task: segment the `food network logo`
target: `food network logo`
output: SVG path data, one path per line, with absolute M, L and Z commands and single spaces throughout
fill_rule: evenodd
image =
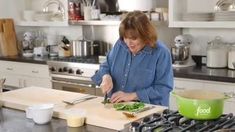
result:
M 197 113 L 196 114 L 197 116 L 202 115 L 207 115 L 211 113 L 211 107 L 207 106 L 202 107 L 204 106 L 202 106 L 199 106 L 197 109 Z

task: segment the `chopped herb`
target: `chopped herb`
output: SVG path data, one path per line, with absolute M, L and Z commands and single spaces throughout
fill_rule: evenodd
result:
M 114 104 L 114 108 L 117 110 L 121 110 L 131 112 L 133 112 L 141 110 L 143 107 L 144 109 L 145 104 L 141 102 L 136 102 L 132 104 L 128 104 L 120 103 Z

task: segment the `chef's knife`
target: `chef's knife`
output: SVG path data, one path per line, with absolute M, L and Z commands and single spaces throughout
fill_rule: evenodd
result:
M 92 96 L 88 95 L 88 96 L 81 97 L 76 99 L 70 100 L 63 100 L 63 102 L 68 104 L 72 105 L 82 102 L 95 98 L 98 98 L 96 96 Z
M 105 105 L 108 101 L 108 95 L 109 94 L 105 93 L 103 104 Z

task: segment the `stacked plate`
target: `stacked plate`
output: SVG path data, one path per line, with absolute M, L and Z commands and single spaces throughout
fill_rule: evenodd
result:
M 217 21 L 235 21 L 235 11 L 221 11 L 219 12 L 215 12 L 214 15 L 214 20 Z
M 183 14 L 182 15 L 182 20 L 185 21 L 212 21 L 213 19 L 213 13 L 185 13 Z

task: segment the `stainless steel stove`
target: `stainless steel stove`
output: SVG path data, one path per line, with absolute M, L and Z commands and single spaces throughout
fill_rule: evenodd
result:
M 47 63 L 49 67 L 50 75 L 52 78 L 52 87 L 55 89 L 84 93 L 96 95 L 97 91 L 101 91 L 96 89 L 100 87 L 98 87 L 92 82 L 91 78 L 99 68 L 98 59 L 98 57 L 67 57 L 65 58 L 53 58 L 52 60 L 48 61 L 47 62 Z
M 179 111 L 171 111 L 166 109 L 162 112 L 164 113 L 155 113 L 140 120 L 135 122 L 133 122 L 127 127 L 128 131 L 133 132 L 215 132 L 213 131 L 222 132 L 235 132 L 235 117 L 232 113 L 223 115 L 219 118 L 214 120 L 205 120 L 207 121 L 200 120 L 196 120 L 188 119 L 182 116 L 177 112 Z

